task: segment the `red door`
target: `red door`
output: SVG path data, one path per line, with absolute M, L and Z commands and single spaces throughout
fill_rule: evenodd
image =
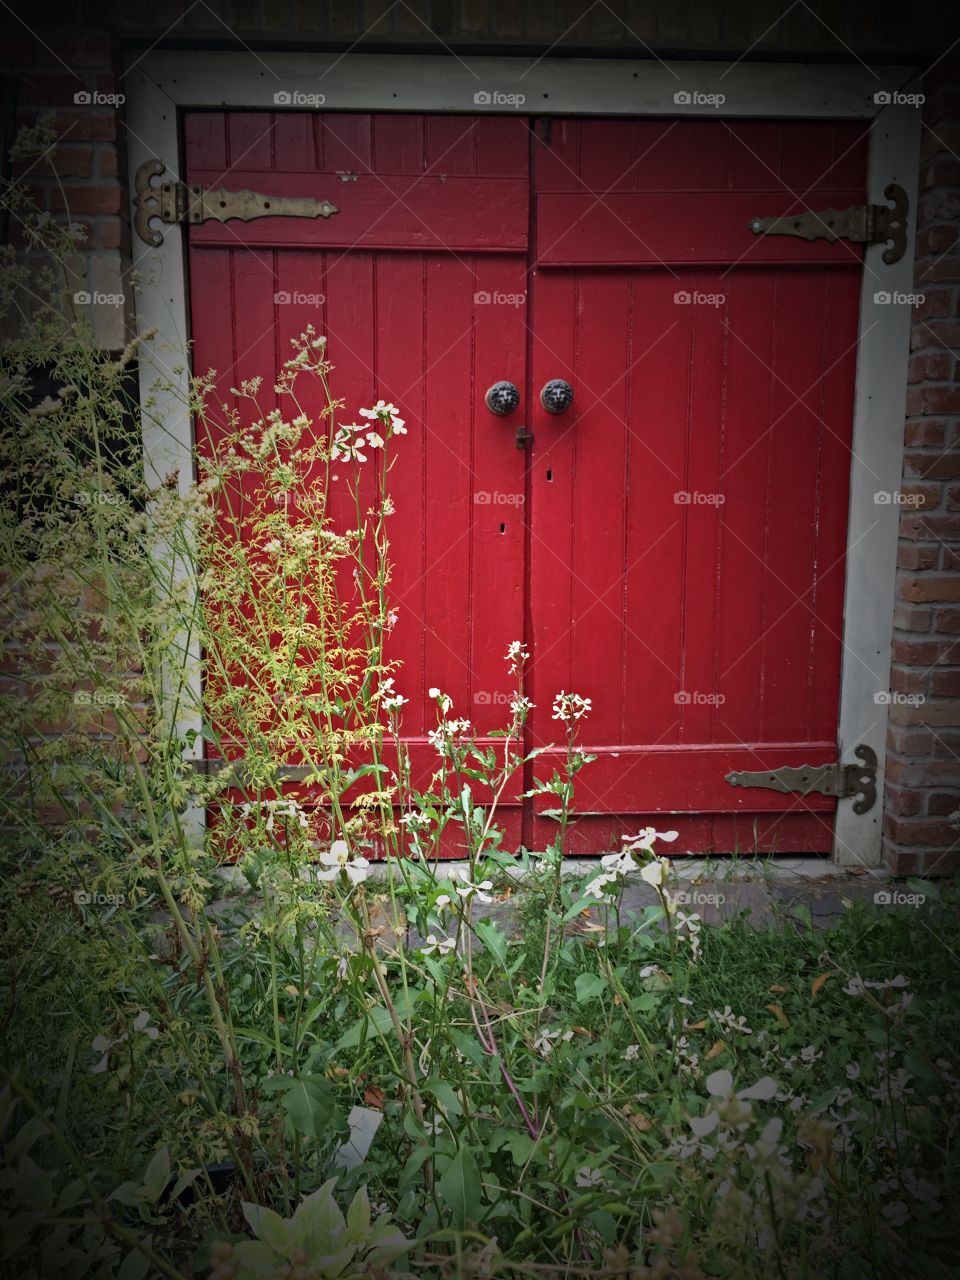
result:
M 415 768 L 430 772 L 431 685 L 443 688 L 483 734 L 503 723 L 505 646 L 522 638 L 532 654 L 531 747 L 557 740 L 549 706 L 557 689 L 576 690 L 594 702 L 584 742 L 599 758 L 580 777 L 572 852 L 604 852 L 644 820 L 679 827 L 682 850 L 827 850 L 835 801 L 732 788 L 723 779 L 729 771 L 835 759 L 843 572 L 860 256 L 850 245 L 751 236 L 749 217 L 864 201 L 865 143 L 860 125 L 621 121 L 555 122 L 548 142 L 518 118 L 195 113 L 185 119 L 188 182 L 331 199 L 340 211 L 329 219 L 210 223 L 188 229 L 195 369 L 217 368 L 224 399 L 239 377 L 274 370 L 307 322 L 328 336 L 336 393 L 354 413 L 380 396 L 401 406 L 409 429 L 393 475 L 398 509 L 392 528 L 398 620 L 390 639 Z M 506 799 L 507 843 L 542 847 L 552 824 L 521 808 L 520 782 Z M 503 378 L 521 388 L 520 410 L 498 419 L 483 404 L 487 386 Z M 547 414 L 537 399 L 544 383 L 568 380 L 575 396 L 567 412 Z M 515 447 L 517 426 L 533 429 L 526 449 Z

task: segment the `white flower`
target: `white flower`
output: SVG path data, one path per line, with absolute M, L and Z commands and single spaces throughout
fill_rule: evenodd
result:
M 584 890 L 584 894 L 593 897 L 598 900 L 602 899 L 605 895 L 607 891 L 605 887 L 607 884 L 615 882 L 618 878 L 616 873 L 604 873 L 596 877 L 585 886 Z
M 437 897 L 434 905 L 438 908 L 443 909 L 448 908 L 451 904 L 451 897 L 447 894 L 442 894 Z
M 282 545 L 279 540 L 273 539 L 264 544 L 264 551 L 269 554 L 279 554 L 282 550 Z
M 554 697 L 552 719 L 568 723 L 575 722 L 585 717 L 592 709 L 591 699 L 582 697 L 578 694 L 561 691 Z
M 631 1044 L 627 1046 L 623 1056 L 625 1061 L 631 1061 L 638 1057 L 640 1050 L 640 1046 L 637 1044 Z
M 518 673 L 524 662 L 528 660 L 530 656 L 524 647 L 522 641 L 516 640 L 509 643 L 505 657 L 508 662 L 513 673 Z
M 678 832 L 673 830 L 669 831 L 658 832 L 652 827 L 646 827 L 634 836 L 624 837 L 624 843 L 630 850 L 642 849 L 648 852 L 653 852 L 653 844 L 656 839 L 671 843 L 678 838 Z
M 601 865 L 617 874 L 623 874 L 638 869 L 638 865 L 633 859 L 628 851 L 623 851 L 619 853 L 601 856 Z
M 861 1073 L 861 1066 L 857 1063 L 850 1063 L 846 1065 L 845 1069 L 848 1079 L 855 1080 L 859 1078 Z
M 367 444 L 371 449 L 382 448 L 385 443 L 382 436 L 376 432 L 368 432 L 365 437 Z
M 381 703 L 382 707 L 388 711 L 399 709 L 409 701 L 406 697 L 396 693 L 382 698 Z
M 466 901 L 475 895 L 479 903 L 489 903 L 493 901 L 488 891 L 494 887 L 489 879 L 483 881 L 478 885 L 468 883 L 462 886 L 455 886 L 455 892 Z
M 331 846 L 330 850 L 319 855 L 319 861 L 328 869 L 317 873 L 318 879 L 324 881 L 335 880 L 340 873 L 345 873 L 352 884 L 361 883 L 369 874 L 369 861 L 361 855 L 351 859 L 349 848 L 344 840 L 336 840 Z
M 736 1092 L 736 1098 L 743 1100 L 749 1099 L 766 1100 L 774 1098 L 778 1088 L 776 1081 L 771 1077 L 767 1076 L 762 1078 L 753 1085 Z M 733 1076 L 729 1070 L 723 1069 L 711 1073 L 707 1078 L 706 1083 L 707 1091 L 711 1096 L 727 1098 L 731 1096 L 733 1089 Z
M 405 420 L 400 417 L 398 407 L 380 398 L 372 408 L 359 410 L 359 415 L 371 420 L 378 420 L 387 425 L 392 433 L 399 434 L 406 434 Z
M 603 1180 L 602 1171 L 584 1166 L 575 1172 L 575 1183 L 578 1187 L 585 1188 L 589 1188 L 599 1185 Z
M 572 1039 L 573 1033 L 571 1029 L 564 1032 L 559 1030 L 543 1031 L 534 1041 L 534 1049 L 544 1058 L 549 1057 L 553 1048 L 552 1041 L 559 1038 L 566 1042 Z
M 432 687 L 428 689 L 428 696 L 432 698 L 436 698 L 440 697 L 441 693 L 440 689 L 437 687 Z
M 670 868 L 669 862 L 665 859 L 653 859 L 642 867 L 640 871 L 640 878 L 652 886 L 657 887 L 663 884 L 664 879 Z
M 448 954 L 456 945 L 455 939 L 448 937 L 439 939 L 432 933 L 426 937 L 426 944 L 420 949 L 424 955 L 438 954 L 443 955 Z

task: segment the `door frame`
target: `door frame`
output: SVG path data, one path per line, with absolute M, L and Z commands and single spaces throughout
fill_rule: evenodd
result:
M 855 763 L 854 748 L 864 743 L 877 753 L 877 801 L 868 815 L 855 816 L 850 800 L 838 802 L 832 859 L 841 866 L 880 864 L 887 707 L 877 696 L 888 689 L 900 507 L 876 502 L 875 495 L 900 491 L 911 307 L 875 304 L 874 292 L 912 293 L 921 124 L 917 106 L 876 103 L 879 90 L 916 94 L 922 84 L 916 67 L 885 67 L 882 79 L 866 65 L 678 61 L 672 66 L 661 60 L 301 53 L 151 51 L 128 53 L 124 75 L 131 209 L 138 166 L 157 156 L 176 180 L 182 171 L 182 111 L 193 109 L 303 111 L 302 105 L 277 106 L 273 94 L 283 91 L 324 95 L 324 112 L 510 113 L 511 108 L 475 101 L 474 94 L 523 95 L 520 114 L 540 115 L 869 120 L 867 201 L 884 203 L 883 187 L 895 181 L 906 190 L 910 210 L 907 251 L 897 264 L 883 265 L 880 245 L 866 246 L 862 276 L 853 423 L 838 740 L 841 763 Z M 142 419 L 146 481 L 155 485 L 177 470 L 182 492 L 192 483 L 192 423 L 187 409 L 189 329 L 185 237 L 169 227 L 159 247 L 147 247 L 134 236 L 132 267 L 144 280 L 136 292 L 137 326 L 157 331 L 140 366 L 141 401 L 154 406 Z M 202 741 L 198 735 L 186 758 L 202 758 Z M 183 718 L 180 732 L 200 728 L 199 719 Z M 158 370 L 170 385 L 161 395 L 155 387 Z M 199 655 L 195 651 L 195 690 L 199 692 Z M 690 103 L 675 102 L 678 91 L 688 94 Z M 727 99 L 718 107 L 710 103 L 720 93 Z

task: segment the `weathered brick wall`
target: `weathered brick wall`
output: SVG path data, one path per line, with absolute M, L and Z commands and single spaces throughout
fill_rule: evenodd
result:
M 898 875 L 960 871 L 960 363 L 960 59 L 954 54 L 940 62 L 926 79 L 915 280 L 915 292 L 925 299 L 915 308 L 911 339 L 896 601 L 895 606 L 885 827 L 885 860 Z
M 50 164 L 33 165 L 26 176 L 47 211 L 82 224 L 88 234 L 76 257 L 77 292 L 124 295 L 123 305 L 94 307 L 91 314 L 104 345 L 117 349 L 128 337 L 136 260 L 127 213 L 124 111 L 104 100 L 75 103 L 75 94 L 123 94 L 122 50 L 160 43 L 187 48 L 251 48 L 268 60 L 271 48 L 401 50 L 633 56 L 771 58 L 934 64 L 927 81 L 916 289 L 927 297 L 914 316 L 903 491 L 913 505 L 903 507 L 891 690 L 915 698 L 891 704 L 884 848 L 890 867 L 902 874 L 960 869 L 959 831 L 950 817 L 960 806 L 960 388 L 958 373 L 960 274 L 960 68 L 956 52 L 938 60 L 960 33 L 960 8 L 926 0 L 905 7 L 890 0 L 838 0 L 818 6 L 784 6 L 781 0 L 436 0 L 317 0 L 158 0 L 147 6 L 126 0 L 47 0 L 39 6 L 0 11 L 0 72 L 16 81 L 17 119 L 26 124 L 44 111 L 54 114 L 61 141 Z M 13 224 L 12 240 L 22 244 L 22 230 Z

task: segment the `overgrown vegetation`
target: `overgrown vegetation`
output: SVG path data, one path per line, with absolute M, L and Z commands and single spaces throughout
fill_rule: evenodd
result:
M 60 262 L 73 240 L 8 195 L 50 261 L 41 277 L 4 258 L 0 305 L 15 316 L 28 290 L 34 302 L 0 352 L 2 497 L 0 508 L 6 642 L 3 971 L 3 1265 L 10 1276 L 360 1276 L 883 1277 L 951 1275 L 960 1081 L 952 976 L 960 935 L 954 897 L 905 913 L 852 909 L 837 930 L 708 928 L 670 894 L 671 868 L 658 854 L 675 833 L 644 830 L 585 877 L 560 874 L 589 702 L 558 692 L 553 709 L 567 764 L 535 786 L 551 795 L 558 836 L 545 851 L 514 856 L 501 848 L 497 801 L 523 762 L 525 650 L 518 640 L 504 656 L 516 687 L 497 748 L 483 747 L 443 690 L 434 689 L 436 772 L 415 786 L 402 739 L 403 705 L 414 696 L 390 657 L 390 464 L 407 431 L 399 408 L 382 402 L 358 411 L 333 400 L 326 340 L 310 328 L 269 383 L 251 377 L 222 404 L 210 374 L 195 379 L 188 407 L 197 424 L 197 483 L 175 473 L 151 489 L 130 452 L 130 422 L 159 410 L 129 403 L 129 366 L 149 357 L 149 336 L 114 359 L 98 351 L 82 320 L 65 322 Z M 657 902 L 632 914 L 621 909 L 623 886 L 636 876 L 656 891 Z M 184 763 L 199 735 L 226 767 L 207 775 Z M 519 898 L 524 930 L 505 929 L 497 900 Z M 36 405 L 32 375 L 48 369 L 59 392 Z M 454 840 L 464 855 L 456 877 L 437 855 Z

